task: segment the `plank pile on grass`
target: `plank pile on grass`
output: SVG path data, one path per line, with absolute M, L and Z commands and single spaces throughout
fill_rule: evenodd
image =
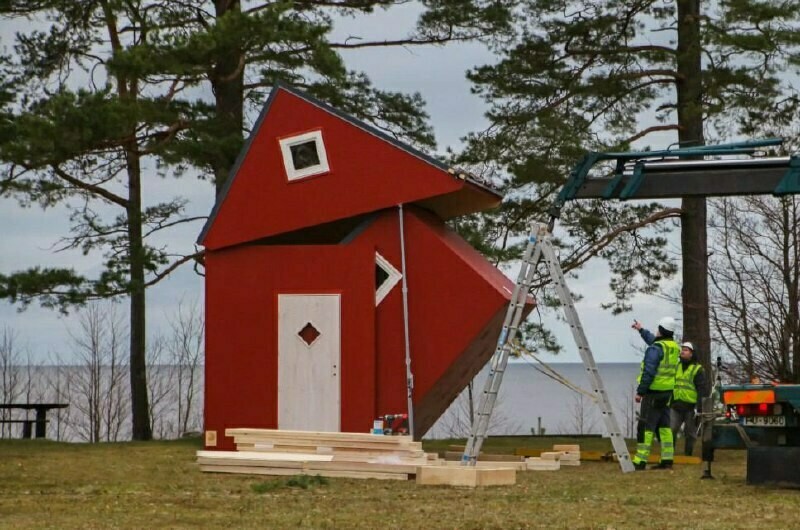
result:
M 437 455 L 424 453 L 420 442 L 416 442 L 409 436 L 380 436 L 363 433 L 341 433 L 238 428 L 226 430 L 226 436 L 233 437 L 237 451 L 198 451 L 197 456 L 201 471 L 212 472 L 275 475 L 317 475 L 329 477 L 364 478 L 407 480 L 415 477 L 418 466 L 433 464 L 437 462 Z
M 581 453 L 579 445 L 557 445 L 553 445 L 553 451 L 542 451 L 538 457 L 529 457 L 525 459 L 527 470 L 534 471 L 539 471 L 558 470 L 563 466 L 580 466 Z

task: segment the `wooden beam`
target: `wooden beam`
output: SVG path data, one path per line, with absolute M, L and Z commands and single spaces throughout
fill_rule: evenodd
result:
M 488 468 L 465 466 L 422 466 L 417 469 L 416 480 L 417 484 L 424 485 L 443 485 L 473 487 L 499 485 L 512 485 L 516 483 L 516 471 L 512 469 Z

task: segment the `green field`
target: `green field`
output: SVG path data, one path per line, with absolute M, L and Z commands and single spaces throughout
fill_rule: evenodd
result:
M 475 489 L 417 486 L 414 482 L 271 477 L 199 473 L 193 455 L 200 448 L 198 440 L 90 445 L 40 441 L 0 440 L 0 527 L 5 528 L 378 528 L 733 528 L 800 528 L 800 491 L 745 486 L 745 456 L 743 452 L 719 452 L 714 468 L 715 480 L 700 481 L 701 466 L 676 466 L 674 471 L 645 471 L 623 475 L 614 463 L 588 463 L 554 472 L 520 472 L 515 486 Z M 490 452 L 511 451 L 517 446 L 544 448 L 556 443 L 575 443 L 576 440 L 515 438 L 490 440 L 485 447 Z M 584 449 L 609 449 L 608 441 L 598 439 L 577 440 Z M 444 450 L 449 442 L 425 445 L 427 450 Z

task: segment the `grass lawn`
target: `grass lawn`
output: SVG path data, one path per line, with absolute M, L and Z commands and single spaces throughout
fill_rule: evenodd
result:
M 715 481 L 700 481 L 701 466 L 678 466 L 672 471 L 646 471 L 623 475 L 615 463 L 588 463 L 554 472 L 520 472 L 515 486 L 472 489 L 420 486 L 410 482 L 391 481 L 250 476 L 200 473 L 194 462 L 194 452 L 201 447 L 198 440 L 90 445 L 21 440 L 0 440 L 0 528 L 330 528 L 630 528 L 800 528 L 800 491 L 745 486 L 745 456 L 743 452 L 719 452 L 714 468 Z M 582 449 L 610 449 L 610 441 L 598 439 L 558 439 L 508 438 L 488 441 L 484 448 L 489 452 L 512 451 L 515 446 L 542 448 L 557 443 L 581 443 Z M 448 443 L 426 444 L 426 450 L 443 450 Z

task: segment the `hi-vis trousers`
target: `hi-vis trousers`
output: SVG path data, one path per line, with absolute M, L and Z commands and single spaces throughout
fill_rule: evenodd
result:
M 673 434 L 670 428 L 670 403 L 672 395 L 672 391 L 665 391 L 645 394 L 642 399 L 637 432 L 637 450 L 633 460 L 634 465 L 643 462 L 647 462 L 655 435 L 657 431 L 661 449 L 661 461 L 672 462 L 674 457 L 674 447 Z

